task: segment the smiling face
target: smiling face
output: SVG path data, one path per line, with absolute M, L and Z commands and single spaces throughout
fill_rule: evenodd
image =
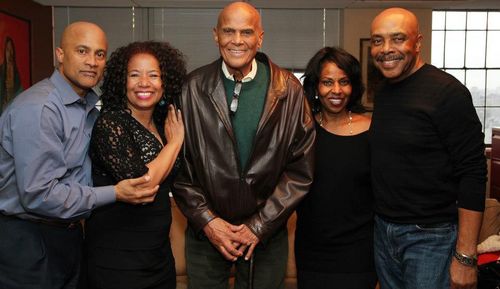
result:
M 263 37 L 263 33 L 260 22 L 260 17 L 257 11 L 251 6 L 245 3 L 237 2 L 226 7 L 221 13 L 219 17 L 217 26 L 213 32 L 214 39 L 218 46 L 221 55 L 231 74 L 237 74 L 244 76 L 250 72 L 252 67 L 252 61 L 262 44 Z
M 352 87 L 351 82 L 346 73 L 342 70 L 333 62 L 325 62 L 322 66 L 321 72 L 317 89 L 319 98 L 321 103 L 321 109 L 324 113 L 331 114 L 337 114 L 344 111 L 351 95 L 352 91 Z
M 409 76 L 419 69 L 424 64 L 419 55 L 422 37 L 418 30 L 418 22 L 415 16 L 410 12 L 404 9 L 396 8 L 391 8 L 384 11 L 373 20 L 371 28 L 371 54 L 374 60 L 374 64 L 389 81 L 393 82 L 397 82 Z
M 158 61 L 153 55 L 141 53 L 131 57 L 128 63 L 127 74 L 127 82 L 126 86 L 127 92 L 127 106 L 132 112 L 133 115 L 135 111 L 152 111 L 163 95 L 164 90 L 162 85 L 161 72 L 160 66 Z
M 59 71 L 62 75 L 72 87 L 75 92 L 82 97 L 86 94 L 88 90 L 97 85 L 103 75 L 103 71 L 105 66 L 107 47 L 107 42 L 105 34 L 97 25 L 86 22 L 77 22 L 68 26 L 63 33 L 61 42 L 61 46 L 56 49 L 56 56 L 59 63 Z

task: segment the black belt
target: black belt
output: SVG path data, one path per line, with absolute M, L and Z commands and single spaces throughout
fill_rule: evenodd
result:
M 0 216 L 7 218 L 26 221 L 36 223 L 42 224 L 55 227 L 68 229 L 72 229 L 77 227 L 81 225 L 80 221 L 67 222 L 60 220 L 40 219 L 24 218 L 16 217 L 16 216 L 0 214 Z

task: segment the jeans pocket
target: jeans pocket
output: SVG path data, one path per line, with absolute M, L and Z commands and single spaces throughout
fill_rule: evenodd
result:
M 426 232 L 440 233 L 440 232 L 444 233 L 448 233 L 454 231 L 456 226 L 456 223 L 450 222 L 443 222 L 441 223 L 421 224 L 417 224 L 415 225 L 417 229 L 421 231 Z

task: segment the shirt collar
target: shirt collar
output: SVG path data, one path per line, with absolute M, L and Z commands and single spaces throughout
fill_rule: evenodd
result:
M 257 71 L 257 63 L 255 59 L 255 57 L 252 61 L 252 68 L 250 72 L 245 76 L 243 77 L 241 81 L 244 82 L 248 82 L 254 79 L 256 75 Z M 234 81 L 234 75 L 230 73 L 224 61 L 222 61 L 222 70 L 226 78 L 232 81 Z
M 82 98 L 75 92 L 71 86 L 58 70 L 56 69 L 50 78 L 51 82 L 53 82 L 57 88 L 57 89 L 61 91 L 60 97 L 65 105 L 71 104 L 77 102 L 84 104 L 88 107 L 89 106 L 95 106 L 98 100 L 98 96 L 92 89 L 86 94 L 84 98 Z

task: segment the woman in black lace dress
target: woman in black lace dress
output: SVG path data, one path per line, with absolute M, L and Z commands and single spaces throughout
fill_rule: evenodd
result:
M 175 265 L 170 245 L 169 234 L 171 219 L 171 212 L 169 194 L 172 177 L 178 166 L 176 160 L 184 138 L 184 128 L 180 112 L 172 104 L 172 99 L 179 96 L 186 71 L 184 61 L 180 52 L 167 43 L 153 42 L 134 42 L 124 47 L 118 48 L 111 56 L 106 68 L 102 90 L 103 105 L 101 114 L 94 126 L 89 152 L 93 162 L 93 175 L 94 185 L 99 186 L 113 184 L 123 179 L 138 177 L 147 173 L 151 178 L 149 186 L 160 186 L 154 202 L 142 205 L 132 205 L 118 202 L 95 210 L 86 223 L 86 262 L 83 269 L 88 271 L 88 288 L 125 289 L 154 288 L 171 289 L 175 288 Z

